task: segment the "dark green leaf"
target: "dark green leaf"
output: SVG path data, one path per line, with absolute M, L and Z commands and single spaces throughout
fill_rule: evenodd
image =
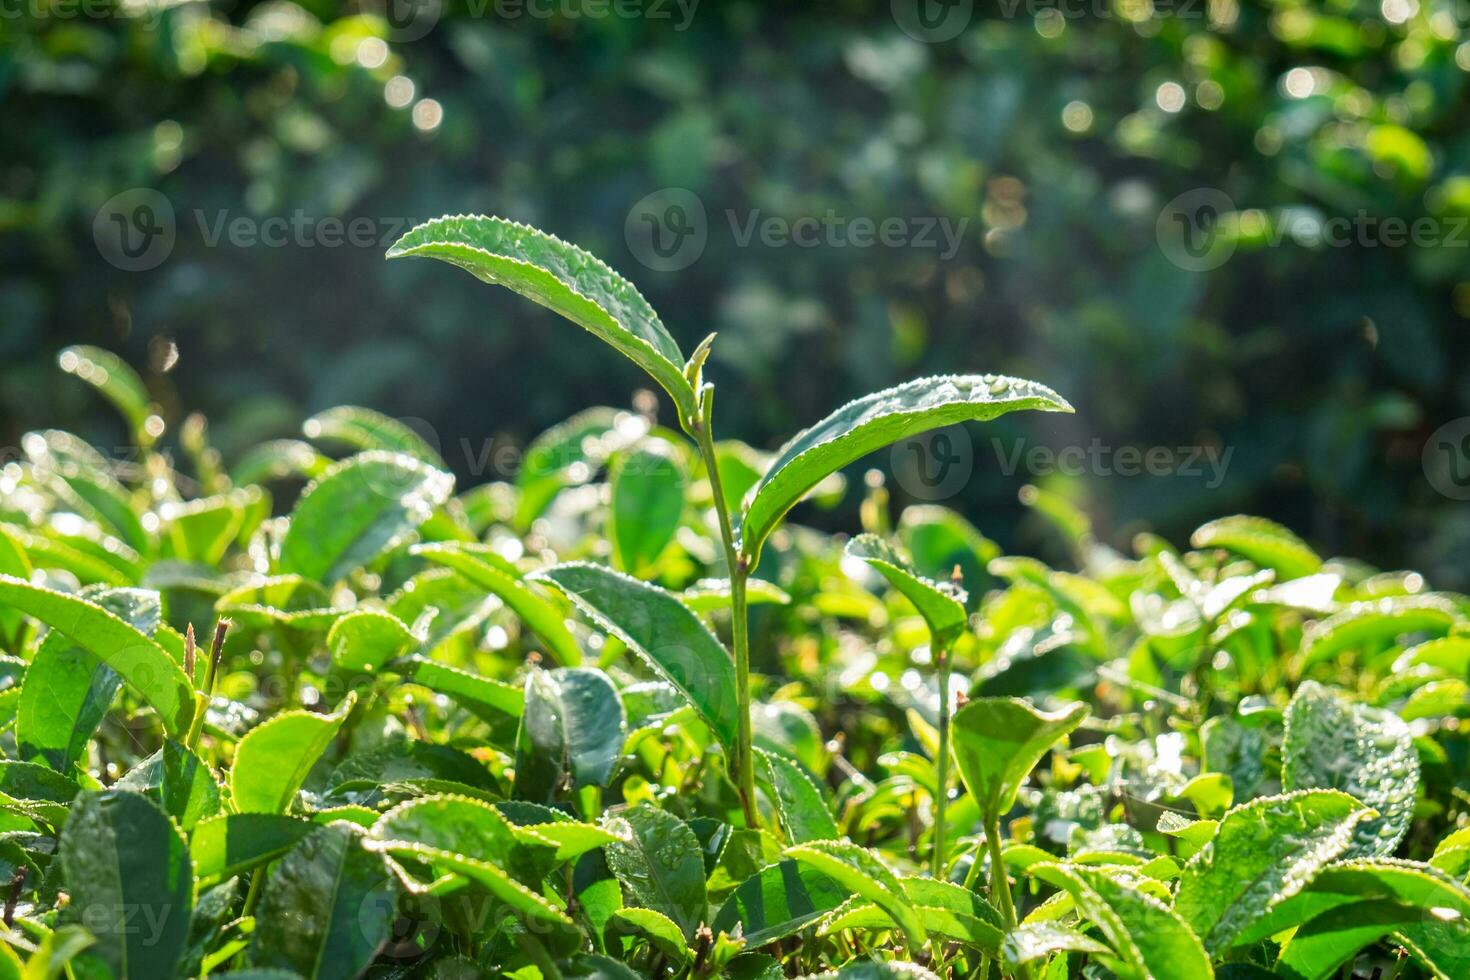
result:
M 673 815 L 645 803 L 605 818 L 604 827 L 619 837 L 618 841 L 607 845 L 605 852 L 608 865 L 640 906 L 660 912 L 679 925 L 686 937 L 692 937 L 696 927 L 705 921 L 707 913 L 704 868 L 699 842 L 689 827 Z
M 183 954 L 189 936 L 193 891 L 189 852 L 181 835 L 158 807 L 141 794 L 115 790 L 84 794 L 76 800 L 57 849 L 70 899 L 66 919 L 86 926 L 97 942 L 80 955 L 84 961 L 95 961 L 119 977 L 170 977 Z
M 349 980 L 360 975 L 389 936 L 396 913 L 397 889 L 381 857 L 361 847 L 361 833 L 342 823 L 320 827 L 287 854 L 269 873 L 256 913 L 256 933 L 250 948 L 250 962 L 257 967 L 293 970 L 308 980 Z
M 766 868 L 740 885 L 722 907 L 715 917 L 713 929 L 732 933 L 737 925 L 741 927 L 750 949 L 755 949 L 800 931 L 843 903 L 851 893 L 849 889 L 815 868 L 794 860 L 784 860 Z
M 531 671 L 526 678 L 525 707 L 516 741 L 516 770 L 515 791 L 518 799 L 549 803 L 584 786 L 605 786 L 619 755 L 625 735 L 624 711 L 616 690 L 605 674 L 592 668 L 561 668 L 550 671 Z
M 577 561 L 548 568 L 534 576 L 553 583 L 602 628 L 620 639 L 688 699 L 727 748 L 735 745 L 738 720 L 734 666 L 724 648 L 699 618 L 670 593 L 602 566 Z

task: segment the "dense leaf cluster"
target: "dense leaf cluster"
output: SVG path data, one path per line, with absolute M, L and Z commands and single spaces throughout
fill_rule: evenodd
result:
M 427 250 L 568 315 L 647 368 L 684 411 L 679 432 L 617 409 L 591 409 L 540 437 L 515 482 L 457 489 L 434 450 L 408 427 L 364 408 L 341 407 L 306 421 L 303 441 L 265 444 L 226 466 L 197 421 L 165 446 L 155 406 L 128 366 L 96 348 L 69 348 L 61 365 L 109 398 L 135 433 L 136 458 L 119 463 L 60 430 L 28 435 L 25 460 L 0 470 L 0 881 L 8 882 L 0 954 L 3 975 L 158 978 L 232 974 L 265 977 L 775 978 L 784 976 L 1089 978 L 1326 977 L 1355 965 L 1454 980 L 1470 969 L 1470 598 L 1431 590 L 1421 575 L 1321 557 L 1303 540 L 1267 520 L 1231 516 L 1198 528 L 1187 551 L 1145 534 L 1128 557 L 1101 545 L 1068 502 L 1029 486 L 1021 499 L 1055 523 L 1074 570 L 1005 554 L 957 511 L 932 505 L 892 512 L 880 480 L 866 483 L 862 535 L 844 541 L 780 519 L 842 489 L 841 469 L 889 440 L 936 424 L 1067 404 L 1036 383 L 985 375 L 926 378 L 844 405 L 770 457 L 711 435 L 713 389 L 701 378 L 708 342 L 686 361 L 630 285 L 568 244 L 494 218 L 420 228 L 394 251 Z

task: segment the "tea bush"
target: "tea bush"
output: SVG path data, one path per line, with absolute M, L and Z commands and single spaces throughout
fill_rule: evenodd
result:
M 69 347 L 59 365 L 111 400 L 132 432 L 136 452 L 115 460 L 62 430 L 27 434 L 23 460 L 0 471 L 1 883 L 6 885 L 1 971 L 12 977 L 723 977 L 1314 978 L 1360 969 L 1445 978 L 1470 976 L 1470 740 L 1470 599 L 1430 589 L 1423 576 L 1322 557 L 1284 527 L 1230 516 L 1199 527 L 1186 549 L 1142 535 L 1131 558 L 1102 545 L 1067 500 L 1028 486 L 1020 499 L 1053 522 L 1076 565 L 1064 571 L 1001 550 L 959 512 L 928 504 L 893 514 L 880 479 L 865 481 L 861 533 L 844 541 L 784 520 L 843 488 L 842 471 L 879 447 L 934 427 L 1021 411 L 1070 411 L 1064 399 L 1036 382 L 984 374 L 921 378 L 843 406 L 770 456 L 716 435 L 713 387 L 702 376 L 713 335 L 686 358 L 638 292 L 592 256 L 531 228 L 491 218 L 451 217 L 414 228 L 389 255 L 437 257 L 563 314 L 645 369 L 670 398 L 678 429 L 614 408 L 589 408 L 533 443 L 514 482 L 458 489 L 432 445 L 405 424 L 361 407 L 338 407 L 305 421 L 302 440 L 269 442 L 226 464 L 197 415 L 172 428 L 128 365 L 98 348 Z

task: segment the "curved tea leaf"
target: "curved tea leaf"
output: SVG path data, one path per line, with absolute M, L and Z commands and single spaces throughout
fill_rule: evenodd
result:
M 418 656 L 410 656 L 400 666 L 412 681 L 455 699 L 472 710 L 478 707 L 520 718 L 524 709 L 525 697 L 521 688 Z
M 618 457 L 612 468 L 607 531 L 616 567 L 638 577 L 645 577 L 654 570 L 660 557 L 674 538 L 682 519 L 686 478 L 677 458 L 667 443 L 658 439 L 649 439 L 628 453 Z
M 762 543 L 791 508 L 825 477 L 873 451 L 912 435 L 965 420 L 989 420 L 1016 410 L 1072 412 L 1071 406 L 1047 387 L 1028 381 L 1006 377 L 972 375 L 923 378 L 852 401 L 791 440 L 779 453 L 753 491 L 740 526 L 741 550 L 753 568 L 759 559 Z
M 1106 946 L 1087 935 L 1076 930 L 1053 922 L 1040 921 L 1024 923 L 1006 935 L 1002 951 L 1002 955 L 1007 964 L 1014 969 L 1036 960 L 1050 957 L 1058 952 L 1073 952 L 1087 954 L 1104 954 L 1108 951 Z
M 1195 531 L 1191 538 L 1191 545 L 1196 549 L 1223 548 L 1241 555 L 1262 567 L 1275 570 L 1283 581 L 1314 574 L 1320 570 L 1322 561 L 1312 549 L 1286 528 L 1267 519 L 1242 515 L 1236 515 L 1209 522 Z
M 1236 944 L 1241 945 L 1257 942 L 1307 923 L 1332 910 L 1372 902 L 1391 902 L 1412 910 L 1422 919 L 1434 909 L 1447 918 L 1470 919 L 1470 887 L 1423 863 L 1384 858 L 1344 860 L 1327 865 L 1304 890 L 1280 903 L 1265 917 L 1240 934 Z
M 115 788 L 144 793 L 187 833 L 203 819 L 215 816 L 221 809 L 222 789 L 211 767 L 182 744 L 171 739 L 165 742 L 162 748 L 142 761 L 114 784 Z
M 370 409 L 354 406 L 339 406 L 316 414 L 303 423 L 303 434 L 309 439 L 337 443 L 352 447 L 357 452 L 381 450 L 410 456 L 428 465 L 443 470 L 445 466 L 442 456 L 419 433 L 401 421 Z
M 736 687 L 734 665 L 722 645 L 693 612 L 667 591 L 604 567 L 576 561 L 537 571 L 531 578 L 553 583 L 603 629 L 619 638 L 683 695 L 728 749 L 736 743 L 738 713 L 734 694 Z
M 362 831 L 343 822 L 318 828 L 280 861 L 267 878 L 256 914 L 256 936 L 250 947 L 250 961 L 255 967 L 291 970 L 307 980 L 349 980 L 364 972 L 379 948 L 390 936 L 397 902 L 397 889 L 382 857 L 361 847 Z
M 248 732 L 237 746 L 230 774 L 231 795 L 238 812 L 287 813 L 307 775 L 343 724 L 356 702 L 356 692 L 350 692 L 333 714 L 325 715 L 302 711 L 289 711 L 279 714 Z
M 438 218 L 411 229 L 390 248 L 386 257 L 423 256 L 442 259 L 493 285 L 502 285 L 582 326 L 641 366 L 671 395 L 682 421 L 698 416 L 695 392 L 683 374 L 684 356 L 651 307 L 632 285 L 592 255 L 553 236 L 527 226 L 495 217 L 463 215 Z
M 327 634 L 326 643 L 336 667 L 351 671 L 375 671 L 384 663 L 402 654 L 418 642 L 406 625 L 390 613 L 376 609 L 364 608 L 347 613 L 335 621 Z
M 1121 975 L 1146 980 L 1159 975 L 1181 980 L 1207 980 L 1214 975 L 1209 956 L 1198 938 L 1178 916 L 1160 901 L 1101 870 L 1087 867 L 1048 864 L 1030 867 L 1027 872 L 1061 888 L 1071 895 L 1080 913 L 1098 926 L 1125 968 Z
M 331 585 L 399 543 L 450 497 L 454 477 L 406 455 L 375 451 L 352 456 L 332 466 L 304 490 L 291 515 L 290 524 L 283 539 L 276 571 L 283 574 L 296 574 Z
M 333 464 L 331 460 L 303 441 L 291 439 L 281 439 L 260 443 L 243 454 L 230 470 L 230 479 L 237 487 L 293 477 L 317 478 Z
M 202 820 L 196 825 L 190 839 L 190 852 L 193 862 L 195 876 L 204 881 L 230 877 L 274 860 L 287 852 L 315 829 L 316 824 L 303 818 L 277 814 L 253 813 L 231 813 Z
M 880 907 L 901 927 L 913 946 L 927 941 L 927 932 L 924 923 L 895 874 L 870 851 L 846 841 L 826 840 L 800 844 L 787 849 L 786 855 L 811 866 L 856 894 Z
M 999 914 L 978 894 L 959 885 L 927 877 L 909 877 L 901 879 L 904 890 L 931 935 L 975 946 L 994 956 L 1001 954 L 1004 930 Z M 822 923 L 820 933 L 825 935 L 849 928 L 888 929 L 897 924 L 875 904 L 854 897 L 829 915 Z
M 16 609 L 50 626 L 113 670 L 132 686 L 139 695 L 157 711 L 165 731 L 173 737 L 187 731 L 195 713 L 196 699 L 192 684 L 179 665 L 158 643 L 103 607 L 86 599 L 57 592 L 0 574 L 0 604 Z
M 1356 603 L 1304 629 L 1298 656 L 1302 670 L 1331 658 L 1344 650 L 1357 649 L 1393 642 L 1398 636 L 1423 632 L 1443 637 L 1462 617 L 1452 601 L 1438 595 L 1426 594 L 1414 596 L 1398 596 Z
M 550 803 L 585 786 L 605 786 L 622 749 L 626 727 L 623 705 L 613 684 L 602 671 L 589 668 L 560 668 L 552 671 L 532 670 L 526 677 L 525 706 L 516 740 L 515 789 L 516 799 Z
M 162 432 L 161 426 L 150 426 L 149 421 L 153 414 L 151 400 L 141 379 L 130 365 L 114 354 L 101 348 L 84 345 L 73 345 L 62 350 L 58 356 L 58 365 L 62 371 L 73 375 L 94 387 L 112 403 L 128 423 L 134 438 L 141 447 L 151 446 Z
M 517 568 L 488 545 L 466 542 L 435 542 L 415 546 L 411 553 L 428 561 L 451 568 L 476 585 L 499 597 L 545 644 L 560 666 L 576 666 L 582 662 L 582 653 L 565 622 L 562 611 L 526 583 Z
M 966 604 L 968 597 L 963 590 L 922 577 L 899 552 L 877 535 L 863 534 L 852 539 L 846 546 L 846 554 L 863 561 L 878 571 L 891 585 L 912 602 L 927 624 L 935 642 L 947 645 L 967 627 Z
M 96 939 L 78 958 L 119 977 L 172 977 L 188 941 L 193 889 L 189 852 L 178 830 L 158 807 L 141 794 L 119 790 L 84 793 L 76 799 L 56 850 L 70 899 L 64 918 L 84 925 Z
M 693 953 L 678 925 L 661 913 L 647 908 L 625 908 L 614 912 L 608 923 L 607 927 L 611 934 L 639 937 L 677 966 L 681 966 L 691 958 Z
M 1310 680 L 1300 685 L 1286 712 L 1283 747 L 1282 785 L 1286 790 L 1335 789 L 1344 791 L 1379 812 L 1380 817 L 1359 823 L 1350 856 L 1386 856 L 1392 853 L 1407 831 L 1412 816 L 1419 777 L 1419 758 L 1409 728 L 1397 715 L 1385 709 L 1354 703 Z
M 755 949 L 799 932 L 842 904 L 852 894 L 846 887 L 810 865 L 789 859 L 771 865 L 744 881 L 730 896 L 714 918 L 713 929 L 731 933 L 738 924 L 743 930 L 748 948 Z
M 755 753 L 758 760 L 758 773 L 771 792 L 788 840 L 793 844 L 817 840 L 833 840 L 839 837 L 838 827 L 819 788 L 805 770 L 783 755 L 756 748 Z
M 964 783 L 988 820 L 997 818 L 1011 808 L 1021 785 L 1038 762 L 1056 742 L 1074 730 L 1088 714 L 1088 707 L 1078 702 L 1056 712 L 1040 711 L 1027 702 L 1011 698 L 981 698 L 972 700 L 955 713 L 953 720 L 953 752 Z
M 1308 790 L 1255 800 L 1226 812 L 1215 840 L 1200 850 L 1183 869 L 1173 909 L 1214 954 L 1229 948 L 1248 927 L 1307 886 L 1320 869 L 1350 847 L 1357 825 L 1375 814 L 1345 793 L 1332 790 Z
M 605 818 L 604 827 L 619 838 L 604 848 L 608 866 L 641 906 L 661 913 L 676 923 L 688 939 L 706 918 L 707 910 L 704 864 L 698 839 L 686 824 L 673 815 L 645 803 Z
M 53 631 L 41 642 L 26 672 L 17 704 L 16 723 L 17 747 L 24 758 L 42 757 L 48 765 L 61 772 L 68 772 L 85 754 L 89 742 L 123 683 L 121 675 L 59 631 Z M 86 589 L 81 594 L 147 636 L 154 634 L 162 611 L 157 593 L 135 589 Z

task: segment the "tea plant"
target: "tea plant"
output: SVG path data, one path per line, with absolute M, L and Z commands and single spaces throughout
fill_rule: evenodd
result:
M 197 415 L 173 429 L 131 368 L 101 350 L 68 348 L 59 363 L 119 408 L 134 446 L 108 455 L 65 431 L 32 432 L 0 476 L 0 882 L 6 888 L 0 971 L 17 977 L 267 977 L 772 978 L 788 976 L 1093 978 L 1322 977 L 1352 972 L 1459 978 L 1470 975 L 1470 599 L 1430 590 L 1420 575 L 1323 558 L 1286 529 L 1232 516 L 1201 527 L 1186 551 L 1144 534 L 1128 558 L 1095 538 L 1086 517 L 1046 489 L 1021 487 L 1022 500 L 1054 523 L 1075 570 L 1005 554 L 956 511 L 925 504 L 892 516 L 880 481 L 868 480 L 861 535 L 832 537 L 785 519 L 844 490 L 842 471 L 875 449 L 938 425 L 1070 407 L 1040 384 L 990 375 L 925 378 L 851 402 L 770 455 L 715 435 L 708 338 L 687 358 L 636 290 L 586 253 L 520 224 L 459 216 L 414 228 L 389 255 L 438 257 L 561 313 L 639 364 L 671 399 L 678 427 L 658 427 L 651 413 L 592 407 L 534 440 L 514 480 L 457 491 L 433 440 L 371 410 L 344 405 L 306 420 L 302 438 L 264 443 L 226 465 Z

